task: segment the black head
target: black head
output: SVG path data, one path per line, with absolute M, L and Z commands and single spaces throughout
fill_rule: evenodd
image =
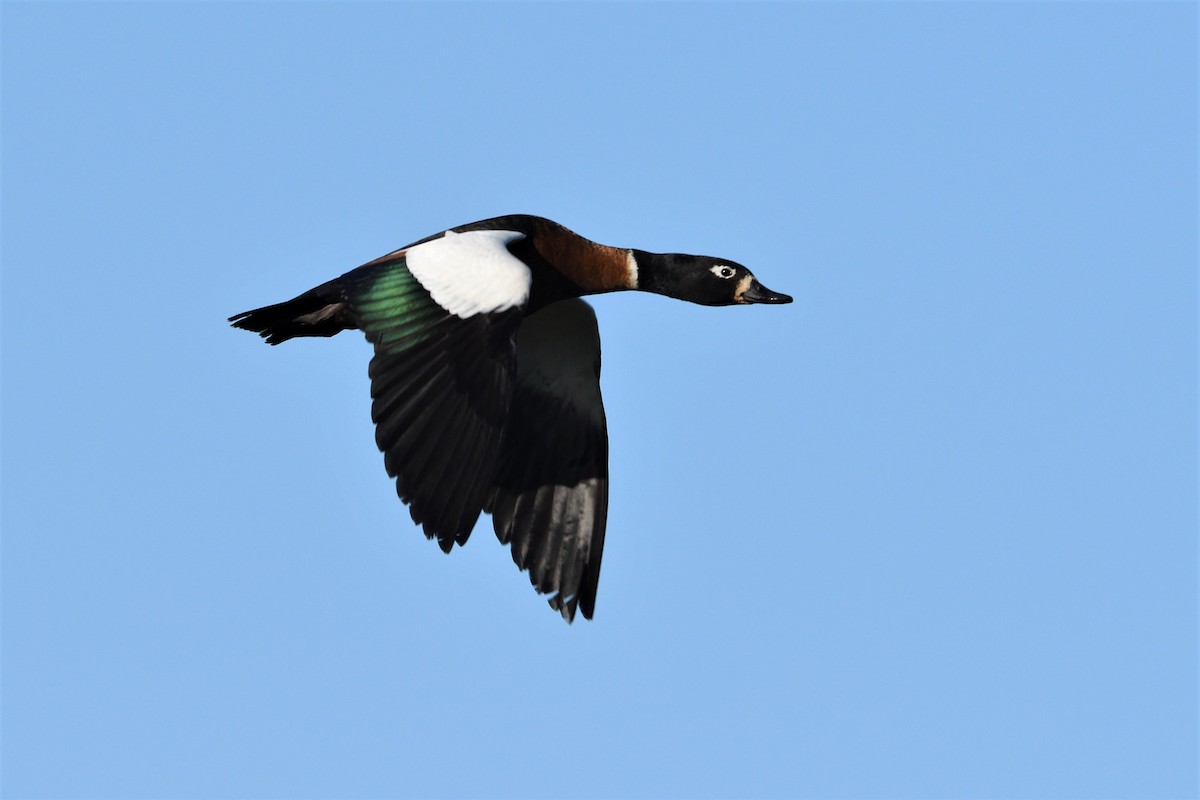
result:
M 700 304 L 715 306 L 760 303 L 780 304 L 792 302 L 792 297 L 767 290 L 746 267 L 730 260 L 682 254 L 658 254 L 633 249 L 638 271 L 638 289 L 657 293 Z

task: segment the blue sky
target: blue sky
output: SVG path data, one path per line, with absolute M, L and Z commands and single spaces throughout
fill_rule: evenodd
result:
M 310 798 L 425 797 L 1181 798 L 1197 796 L 1197 6 L 1191 3 L 662 5 L 104 4 L 3 3 L 3 540 L 3 795 L 13 798 Z M 397 246 L 455 224 L 508 212 L 543 213 L 605 244 L 728 256 L 798 300 L 792 306 L 709 309 L 637 294 L 598 297 L 612 456 L 609 528 L 595 621 L 567 626 L 535 596 L 485 525 L 448 558 L 412 527 L 383 470 L 370 427 L 366 343 L 354 334 L 269 348 L 223 322 L 232 313 L 290 297 Z

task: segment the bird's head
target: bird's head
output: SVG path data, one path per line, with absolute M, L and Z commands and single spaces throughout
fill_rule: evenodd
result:
M 638 289 L 700 304 L 714 306 L 762 303 L 781 304 L 793 302 L 790 296 L 774 292 L 764 287 L 747 267 L 728 259 L 682 254 L 662 254 L 633 250 L 631 254 L 637 265 Z

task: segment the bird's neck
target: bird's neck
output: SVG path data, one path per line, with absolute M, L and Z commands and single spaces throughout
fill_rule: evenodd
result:
M 577 296 L 638 288 L 638 264 L 631 250 L 603 245 L 585 238 L 562 226 L 544 219 L 539 229 L 533 233 L 533 245 L 540 257 L 578 289 Z

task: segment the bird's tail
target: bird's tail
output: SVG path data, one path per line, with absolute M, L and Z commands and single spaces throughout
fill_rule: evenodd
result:
M 346 306 L 339 281 L 335 280 L 304 293 L 288 301 L 240 313 L 228 318 L 234 327 L 255 332 L 264 338 L 268 344 L 275 345 L 294 337 L 309 336 L 332 336 L 343 330 L 357 327 Z

